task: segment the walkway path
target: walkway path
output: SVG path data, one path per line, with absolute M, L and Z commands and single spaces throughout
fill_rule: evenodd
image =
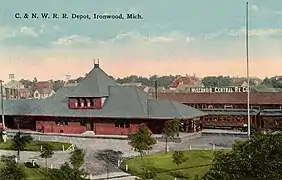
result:
M 108 179 L 117 180 L 135 180 L 136 177 L 135 176 L 131 176 L 130 174 L 122 172 L 116 172 L 114 173 L 109 173 L 109 175 L 105 174 L 101 175 L 97 175 L 93 177 L 92 176 L 92 180 L 106 180 L 108 176 Z
M 69 160 L 70 155 L 69 151 L 56 151 L 58 152 L 54 152 L 54 156 L 53 154 L 52 158 L 48 159 L 49 164 L 49 168 L 50 168 L 52 164 L 53 168 L 58 168 L 65 162 Z M 40 156 L 40 152 L 25 151 L 21 151 L 20 154 L 20 158 L 19 162 L 30 162 L 33 160 L 38 164 L 41 166 L 45 167 L 45 159 L 41 158 Z M 15 155 L 13 156 L 17 156 L 17 152 L 15 151 L 0 150 L 0 155 L 10 156 Z

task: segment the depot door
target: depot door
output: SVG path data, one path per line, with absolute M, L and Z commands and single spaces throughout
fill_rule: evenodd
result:
M 94 124 L 89 122 L 87 123 L 86 123 L 85 127 L 86 125 L 86 130 L 89 131 L 93 131 L 94 130 L 93 125 Z

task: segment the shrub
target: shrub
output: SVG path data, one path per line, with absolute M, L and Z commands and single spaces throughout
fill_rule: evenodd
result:
M 29 168 L 39 168 L 40 166 L 36 163 L 34 163 L 34 167 L 32 162 L 25 162 L 24 165 Z
M 173 171 L 169 173 L 174 177 L 179 178 L 184 178 L 182 179 L 187 178 L 187 175 L 184 174 L 180 171 Z

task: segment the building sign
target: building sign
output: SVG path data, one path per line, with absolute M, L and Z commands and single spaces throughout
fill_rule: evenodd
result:
M 186 92 L 199 93 L 224 93 L 241 92 L 247 92 L 248 88 L 246 87 L 212 87 L 208 88 L 204 87 L 191 87 L 186 89 Z

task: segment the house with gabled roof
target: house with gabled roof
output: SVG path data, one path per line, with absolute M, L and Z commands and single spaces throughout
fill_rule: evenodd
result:
M 146 125 L 152 133 L 161 133 L 166 121 L 174 119 L 179 119 L 196 122 L 201 117 L 207 115 L 204 112 L 192 107 L 170 100 L 163 100 L 155 99 L 145 92 L 135 87 L 127 86 L 120 86 L 101 69 L 97 63 L 94 67 L 82 81 L 75 86 L 65 86 L 60 89 L 52 96 L 46 99 L 4 100 L 4 106 L 5 120 L 7 128 L 14 128 L 25 129 L 47 133 L 62 133 L 81 134 L 91 132 L 96 134 L 109 135 L 126 135 L 132 132 L 136 132 L 140 126 Z
M 169 90 L 174 91 L 179 91 L 179 89 L 184 89 L 182 88 L 183 86 L 188 87 L 202 87 L 204 86 L 199 80 L 196 76 L 190 76 L 186 75 L 185 77 L 179 77 L 177 78 L 168 86 Z
M 34 91 L 33 96 L 35 99 L 44 99 L 49 97 L 53 95 L 55 92 L 52 87 L 52 82 L 50 81 L 43 81 L 36 83 Z

